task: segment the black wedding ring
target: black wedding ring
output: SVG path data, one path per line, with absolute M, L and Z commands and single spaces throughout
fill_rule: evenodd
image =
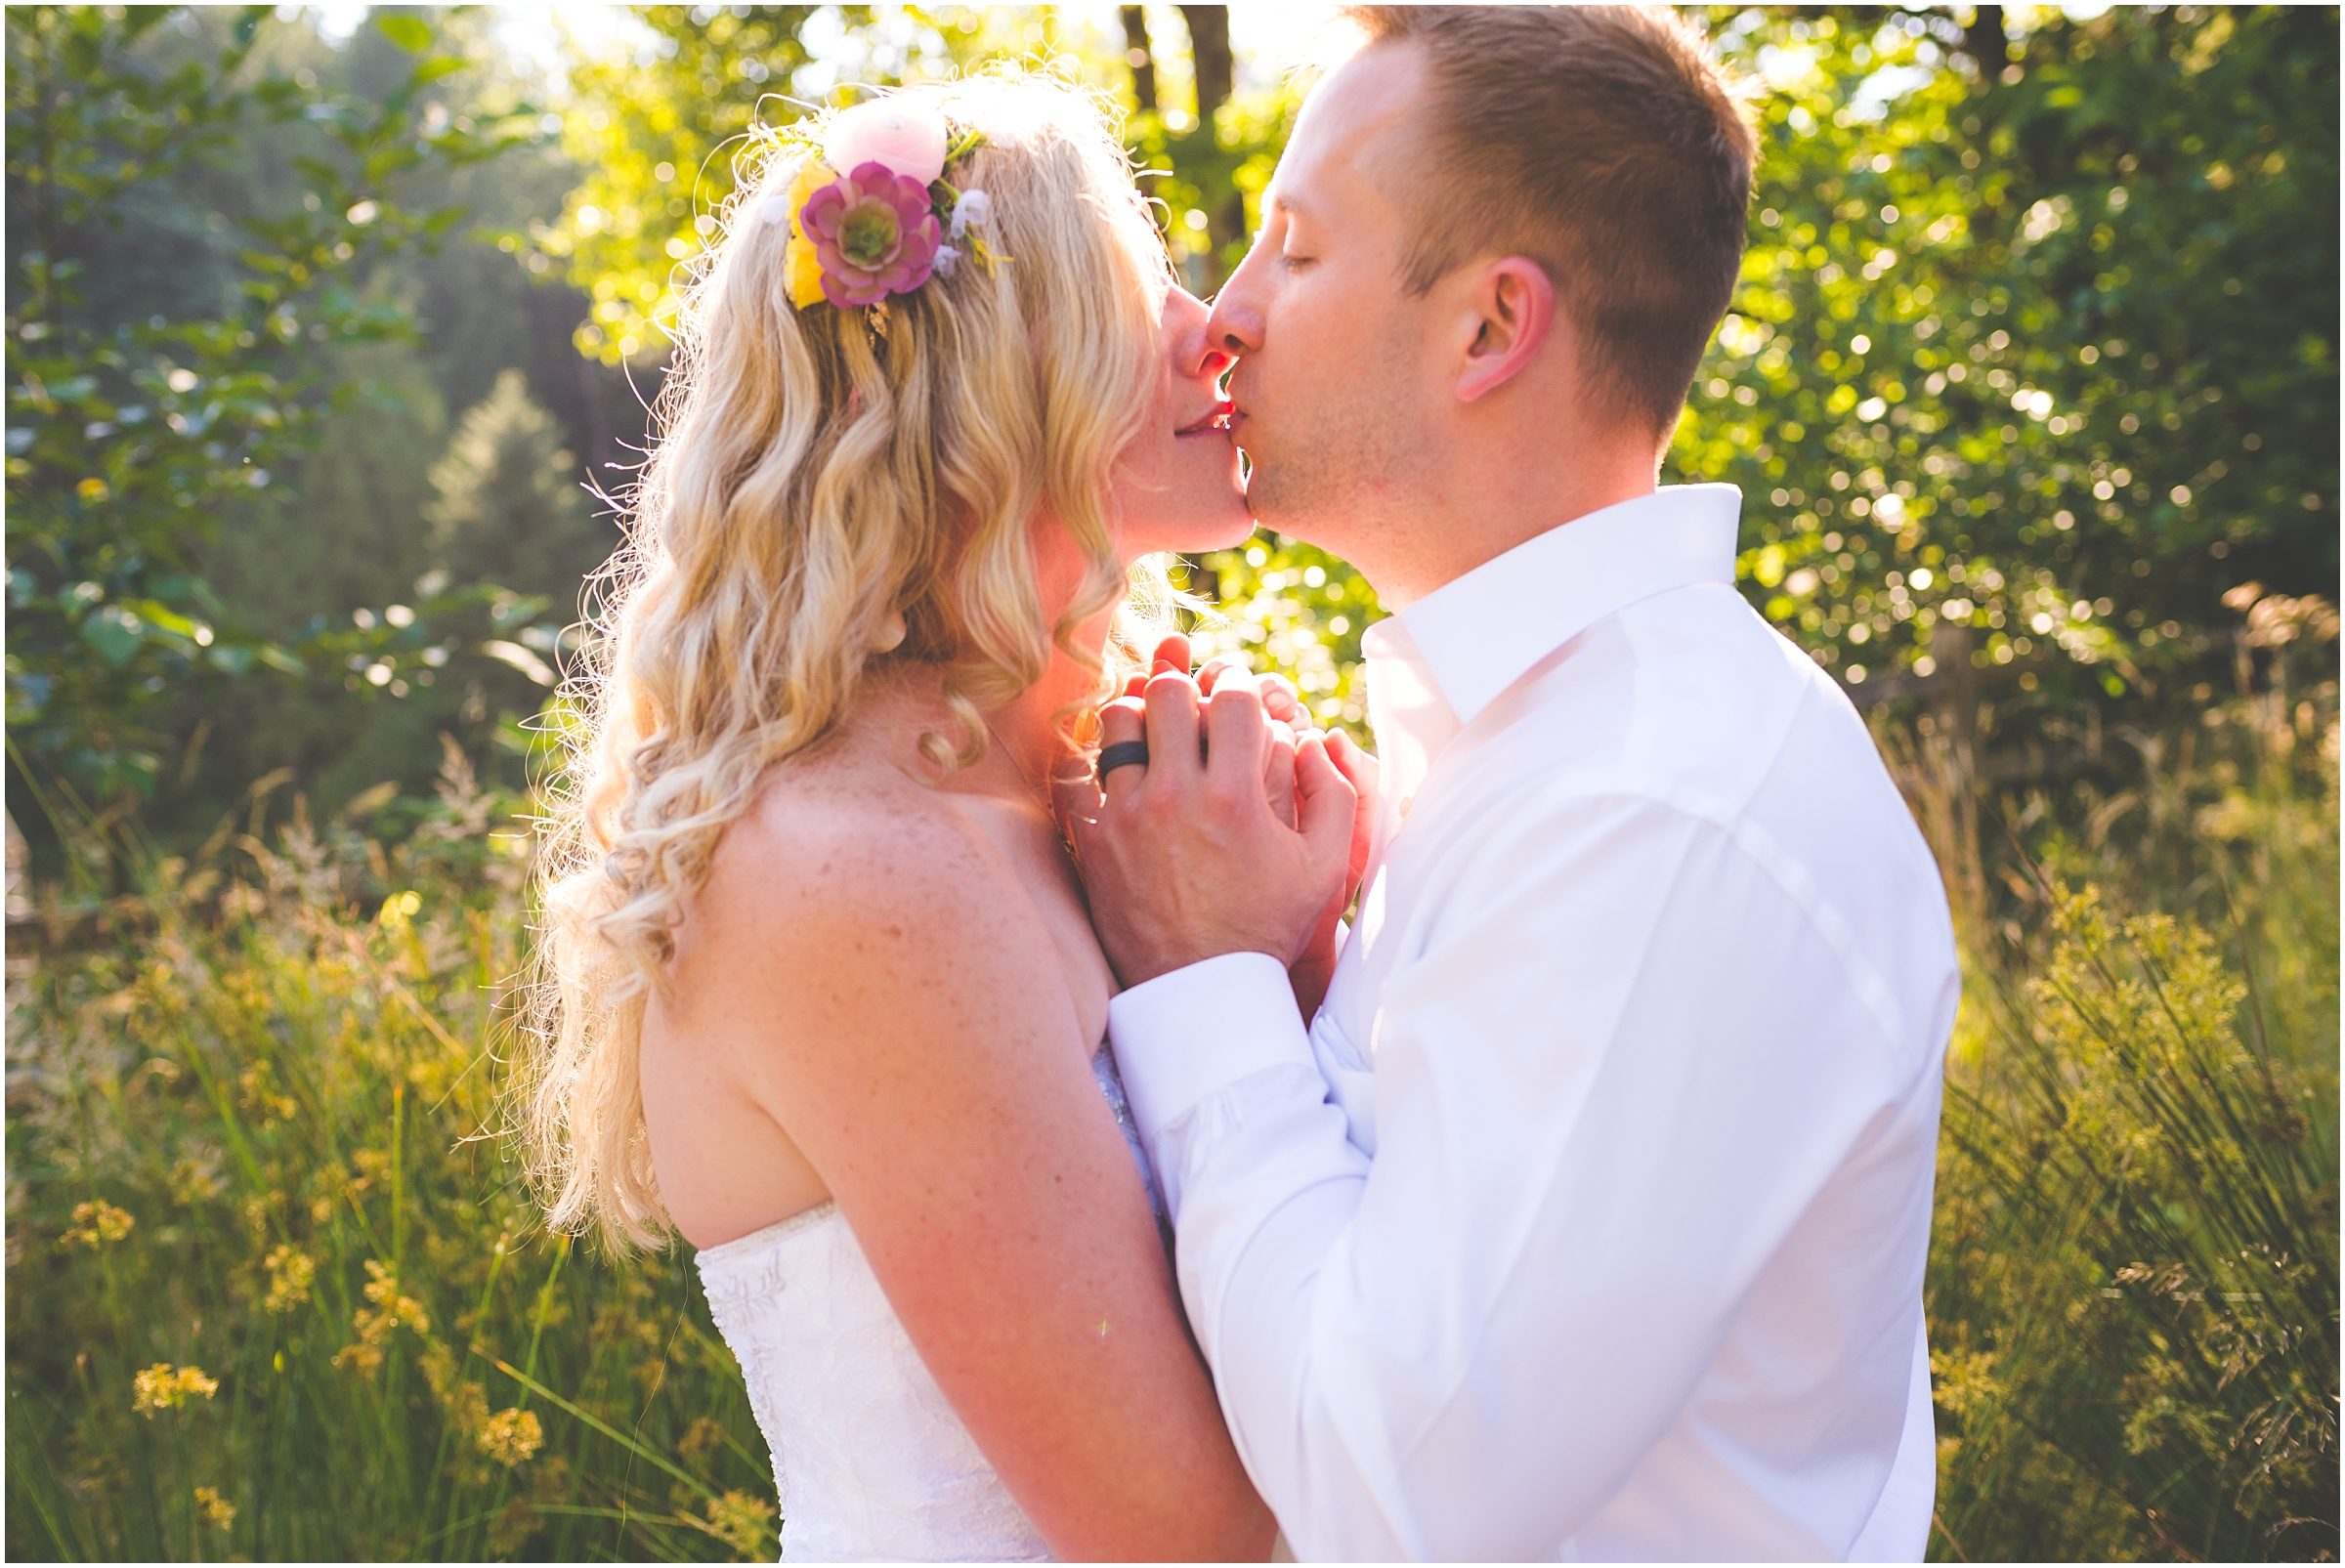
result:
M 1095 780 L 1103 784 L 1108 775 L 1117 768 L 1128 765 L 1145 766 L 1149 759 L 1149 748 L 1145 740 L 1120 742 L 1104 746 L 1099 753 L 1095 765 Z

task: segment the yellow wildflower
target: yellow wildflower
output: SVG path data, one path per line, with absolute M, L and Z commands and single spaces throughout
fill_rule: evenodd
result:
M 773 1505 L 741 1491 L 729 1491 L 706 1504 L 706 1528 L 745 1560 L 760 1556 L 765 1537 L 770 1533 L 768 1525 L 776 1511 Z
M 175 1164 L 168 1178 L 168 1185 L 174 1202 L 184 1207 L 193 1207 L 219 1194 L 222 1184 L 218 1176 L 195 1159 L 183 1159 Z
M 477 1441 L 483 1451 L 510 1469 L 530 1459 L 543 1443 L 543 1432 L 537 1417 L 533 1413 L 512 1407 L 490 1416 L 482 1427 Z
M 134 1381 L 134 1411 L 145 1415 L 150 1420 L 156 1410 L 181 1408 L 197 1395 L 208 1401 L 216 1394 L 218 1382 L 193 1366 L 175 1369 L 170 1363 L 158 1363 L 135 1375 Z
M 260 1112 L 263 1126 L 273 1126 L 277 1122 L 293 1120 L 299 1108 L 296 1102 L 279 1091 L 275 1080 L 273 1063 L 263 1061 L 239 1074 L 239 1107 Z
M 214 1487 L 196 1487 L 193 1493 L 197 1516 L 201 1522 L 213 1525 L 225 1532 L 232 1529 L 237 1507 L 225 1500 Z
M 543 1522 L 542 1516 L 531 1498 L 515 1497 L 508 1502 L 492 1523 L 490 1544 L 492 1556 L 511 1559 L 519 1556 L 522 1547 Z
M 362 1293 L 381 1310 L 371 1313 L 362 1310 L 357 1316 L 362 1336 L 375 1343 L 390 1330 L 404 1325 L 420 1335 L 429 1333 L 429 1321 L 424 1308 L 413 1298 L 401 1293 L 396 1276 L 389 1267 L 371 1258 L 364 1264 L 371 1278 Z
M 488 1407 L 485 1387 L 480 1381 L 466 1380 L 453 1384 L 442 1397 L 448 1424 L 462 1434 L 476 1437 L 486 1431 L 491 1420 Z
M 352 1370 L 364 1378 L 371 1379 L 382 1364 L 384 1358 L 381 1351 L 374 1344 L 362 1340 L 345 1346 L 333 1356 L 332 1365 L 338 1369 Z
M 393 1330 L 404 1326 L 419 1335 L 429 1335 L 429 1318 L 420 1302 L 401 1293 L 395 1272 L 378 1260 L 368 1259 L 365 1266 L 371 1278 L 362 1293 L 376 1306 L 372 1309 L 361 1308 L 353 1317 L 359 1339 L 336 1353 L 333 1365 L 354 1370 L 361 1376 L 370 1379 L 383 1363 L 382 1345 Z
M 786 284 L 792 306 L 802 309 L 825 302 L 822 286 L 822 272 L 816 247 L 809 241 L 793 236 L 789 243 L 785 258 Z
M 262 1304 L 269 1313 L 276 1315 L 290 1313 L 306 1302 L 315 1278 L 315 1263 L 310 1257 L 289 1244 L 280 1244 L 264 1259 L 271 1281 Z
M 128 1235 L 135 1222 L 128 1212 L 102 1200 L 76 1205 L 71 1215 L 73 1227 L 59 1240 L 62 1247 L 85 1246 L 95 1250 L 104 1245 L 119 1242 Z
M 678 1444 L 678 1453 L 687 1461 L 697 1463 L 721 1444 L 725 1435 L 723 1426 L 715 1420 L 704 1416 L 695 1420 Z

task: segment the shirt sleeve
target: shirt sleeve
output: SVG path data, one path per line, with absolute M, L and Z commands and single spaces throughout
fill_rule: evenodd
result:
M 1857 1142 L 1912 1088 L 1915 1065 L 1845 936 L 1818 927 L 1768 846 L 1740 830 L 1643 797 L 1550 799 L 1459 855 L 1455 875 L 1411 894 L 1417 919 L 1364 939 L 1403 944 L 1381 988 L 1369 1038 L 1343 1043 L 1373 1060 L 1374 1159 L 1351 1143 L 1276 960 L 1257 954 L 1219 957 L 1136 988 L 1111 1004 L 1111 1038 L 1176 1228 L 1179 1283 L 1242 1457 L 1301 1558 L 1511 1559 L 1552 1554 L 1595 1515 L 1679 1418 L 1759 1271 Z

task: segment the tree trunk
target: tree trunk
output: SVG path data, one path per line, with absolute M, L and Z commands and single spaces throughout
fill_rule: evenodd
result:
M 1211 138 L 1215 110 L 1229 100 L 1234 86 L 1234 67 L 1228 30 L 1227 6 L 1180 6 L 1191 36 L 1199 134 Z M 1208 233 L 1213 252 L 1208 259 L 1209 286 L 1216 287 L 1225 275 L 1225 258 L 1231 246 L 1244 240 L 1246 230 L 1243 194 L 1233 190 L 1221 199 L 1208 204 Z
M 1197 100 L 1197 113 L 1200 126 L 1211 127 L 1215 109 L 1228 101 L 1233 87 L 1233 63 L 1228 31 L 1227 6 L 1184 5 L 1179 7 L 1190 33 Z
M 1143 6 L 1124 6 L 1119 8 L 1127 47 L 1126 60 L 1131 71 L 1136 102 L 1140 112 L 1155 112 L 1159 106 L 1157 71 L 1149 46 Z
M 1998 5 L 1980 5 L 1975 8 L 1974 21 L 1964 29 L 1962 48 L 1977 62 L 1983 82 L 1993 83 L 2008 64 L 2003 8 Z

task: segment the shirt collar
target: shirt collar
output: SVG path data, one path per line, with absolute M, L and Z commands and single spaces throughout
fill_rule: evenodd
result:
M 1404 610 L 1363 633 L 1362 650 L 1372 660 L 1416 657 L 1460 724 L 1470 723 L 1540 660 L 1599 620 L 1653 594 L 1700 582 L 1732 583 L 1741 491 L 1729 484 L 1703 484 L 1665 487 L 1562 524 L 1471 570 Z

